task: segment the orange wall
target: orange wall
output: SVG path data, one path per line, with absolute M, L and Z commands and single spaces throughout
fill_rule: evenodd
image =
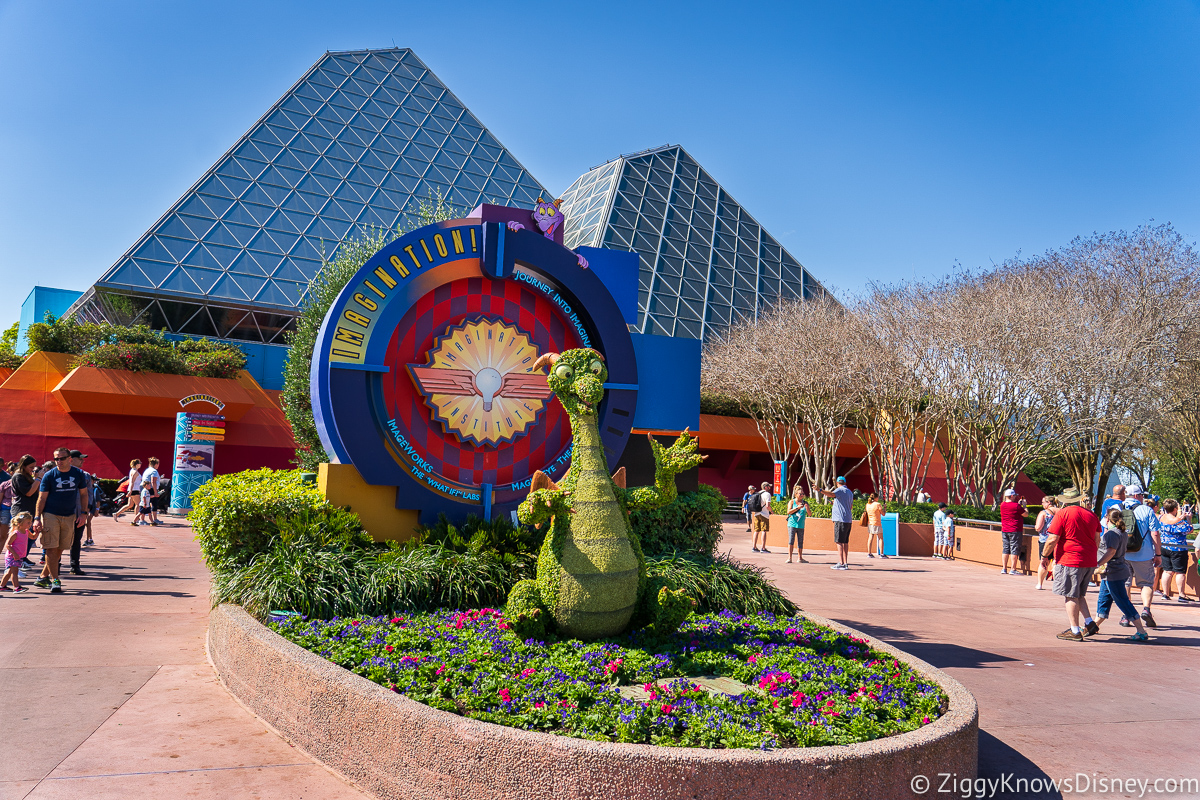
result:
M 33 354 L 0 385 L 0 459 L 15 460 L 28 452 L 40 461 L 48 460 L 54 448 L 64 446 L 87 453 L 86 469 L 108 479 L 126 475 L 132 458 L 160 457 L 168 471 L 173 452 L 175 425 L 173 417 L 129 414 L 97 413 L 86 405 L 72 414 L 53 393 L 70 373 L 70 355 L 38 353 Z M 228 422 L 226 441 L 217 444 L 215 467 L 219 474 L 261 467 L 288 468 L 294 453 L 294 443 L 288 423 L 274 397 L 260 387 L 244 370 L 229 384 L 244 407 L 239 420 Z M 136 373 L 122 373 L 113 379 L 126 391 L 137 391 Z M 211 388 L 211 379 L 199 379 L 190 395 Z M 190 409 L 210 413 L 213 409 L 206 404 Z M 183 391 L 190 385 L 185 378 L 178 388 Z

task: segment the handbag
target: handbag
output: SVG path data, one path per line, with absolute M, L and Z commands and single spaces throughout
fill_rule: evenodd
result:
M 859 521 L 860 527 L 869 527 L 869 516 L 865 509 Z

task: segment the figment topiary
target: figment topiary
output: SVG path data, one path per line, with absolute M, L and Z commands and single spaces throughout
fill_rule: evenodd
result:
M 676 499 L 675 475 L 699 465 L 703 458 L 686 430 L 669 449 L 650 438 L 656 465 L 655 486 L 626 489 L 623 468 L 611 477 L 598 430 L 597 408 L 603 396 L 607 371 L 601 355 L 593 349 L 579 349 L 542 355 L 534 368 L 550 367 L 548 383 L 569 415 L 573 438 L 572 462 L 561 483 L 556 485 L 540 470 L 534 474 L 529 495 L 517 510 L 520 521 L 536 525 L 551 519 L 551 527 L 539 555 L 536 581 L 520 581 L 509 596 L 508 616 L 520 634 L 535 636 L 551 623 L 563 634 L 584 640 L 617 635 L 631 625 L 651 625 L 660 636 L 674 631 L 694 605 L 682 591 L 673 591 L 659 580 L 647 580 L 645 562 L 639 540 L 629 524 L 628 511 L 640 508 L 655 508 Z

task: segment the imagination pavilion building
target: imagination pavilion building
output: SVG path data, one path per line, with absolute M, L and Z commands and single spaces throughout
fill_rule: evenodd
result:
M 86 319 L 146 325 L 178 334 L 235 340 L 245 349 L 264 387 L 278 388 L 286 350 L 285 339 L 303 303 L 308 282 L 348 235 L 365 225 L 393 229 L 422 203 L 440 195 L 458 207 L 472 208 L 481 203 L 532 207 L 537 197 L 553 197 L 410 49 L 327 52 L 72 305 L 69 312 Z M 618 158 L 583 174 L 563 195 L 566 244 L 627 249 L 640 255 L 639 332 L 699 339 L 782 298 L 804 298 L 825 291 L 681 146 L 668 146 Z

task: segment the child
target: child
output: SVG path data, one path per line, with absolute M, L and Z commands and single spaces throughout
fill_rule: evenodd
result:
M 26 512 L 20 512 L 12 519 L 11 530 L 5 543 L 5 566 L 6 570 L 0 582 L 0 591 L 8 591 L 8 581 L 12 581 L 14 594 L 29 591 L 20 585 L 19 569 L 26 555 L 30 538 L 29 530 L 32 523 L 32 516 Z
M 151 509 L 153 501 L 153 492 L 149 484 L 143 482 L 143 486 L 138 503 L 137 510 L 132 525 L 145 524 L 151 524 Z
M 944 550 L 942 556 L 943 560 L 954 560 L 953 554 L 955 539 L 954 535 L 955 525 L 955 513 L 951 508 L 946 508 L 945 513 L 946 517 L 943 523 L 943 528 Z

